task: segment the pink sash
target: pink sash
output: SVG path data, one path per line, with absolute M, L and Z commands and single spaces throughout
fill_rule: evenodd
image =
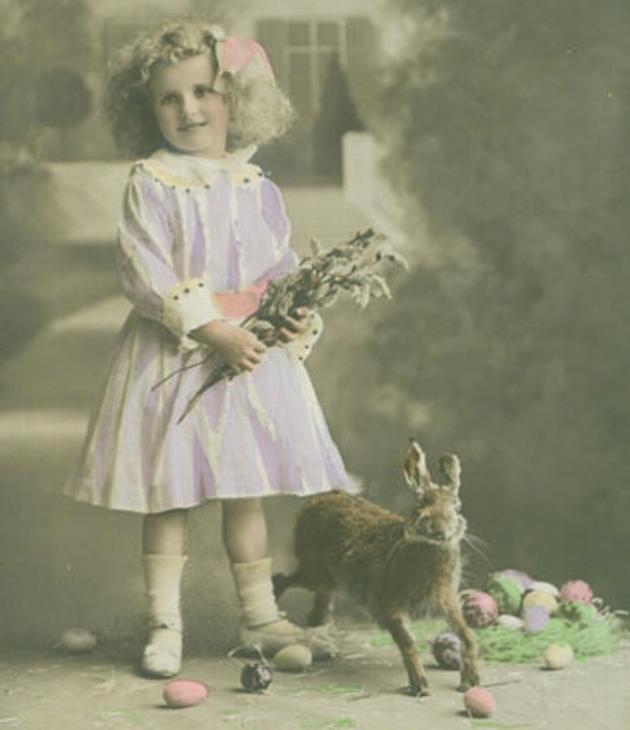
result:
M 242 319 L 254 313 L 259 307 L 268 286 L 268 282 L 264 281 L 260 283 L 248 288 L 233 292 L 217 292 L 213 293 L 213 298 L 219 310 L 224 317 L 231 319 Z

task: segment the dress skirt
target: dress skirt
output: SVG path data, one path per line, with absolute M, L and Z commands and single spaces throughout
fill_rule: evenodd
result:
M 305 366 L 283 347 L 268 348 L 265 361 L 253 371 L 214 385 L 201 398 L 182 422 L 177 423 L 189 400 L 211 371 L 208 363 L 180 373 L 156 388 L 158 381 L 181 367 L 201 360 L 204 354 L 198 350 L 183 355 L 173 348 L 170 335 L 162 326 L 132 311 L 120 335 L 109 375 L 89 422 L 87 438 L 75 470 L 64 490 L 68 495 L 94 505 L 143 513 L 153 513 L 198 505 L 206 500 L 265 496 L 277 494 L 308 495 L 346 486 L 348 479 L 340 456 L 330 434 Z

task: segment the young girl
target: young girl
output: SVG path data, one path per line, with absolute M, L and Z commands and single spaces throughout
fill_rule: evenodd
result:
M 241 608 L 241 641 L 270 653 L 296 640 L 320 648 L 320 638 L 282 618 L 273 595 L 262 497 L 280 494 L 308 495 L 348 485 L 344 466 L 328 430 L 302 361 L 321 330 L 321 319 L 302 311 L 282 329 L 283 345 L 269 349 L 237 323 L 256 309 L 269 281 L 296 267 L 296 256 L 289 246 L 290 226 L 279 189 L 250 160 L 257 145 L 284 133 L 292 117 L 291 105 L 275 83 L 265 50 L 252 40 L 226 36 L 215 26 L 185 21 L 143 35 L 119 53 L 113 65 L 105 104 L 116 140 L 139 159 L 131 168 L 118 235 L 117 262 L 123 290 L 135 306 L 122 330 L 102 396 L 92 416 L 79 462 L 65 493 L 91 504 L 143 513 L 143 560 L 150 633 L 141 666 L 147 675 L 165 677 L 178 673 L 181 660 L 180 580 L 184 561 L 186 511 L 210 498 L 222 501 L 223 535 Z M 233 365 L 242 373 L 209 389 L 181 424 L 176 424 L 188 401 L 217 362 L 216 357 Z M 203 367 L 182 368 L 204 358 L 210 348 L 216 359 Z M 163 377 L 179 370 L 177 375 L 156 389 L 152 389 Z

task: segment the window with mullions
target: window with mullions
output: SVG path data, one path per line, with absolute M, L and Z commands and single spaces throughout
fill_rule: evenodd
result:
M 289 20 L 286 29 L 286 42 L 282 67 L 283 83 L 299 114 L 305 118 L 312 118 L 318 111 L 322 88 L 330 62 L 336 58 L 343 68 L 346 64 L 347 58 L 346 25 L 344 19 L 326 20 Z

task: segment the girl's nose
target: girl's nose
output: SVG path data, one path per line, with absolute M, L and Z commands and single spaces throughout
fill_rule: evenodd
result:
M 184 119 L 194 119 L 198 112 L 198 103 L 194 96 L 184 96 L 181 107 L 181 113 Z

